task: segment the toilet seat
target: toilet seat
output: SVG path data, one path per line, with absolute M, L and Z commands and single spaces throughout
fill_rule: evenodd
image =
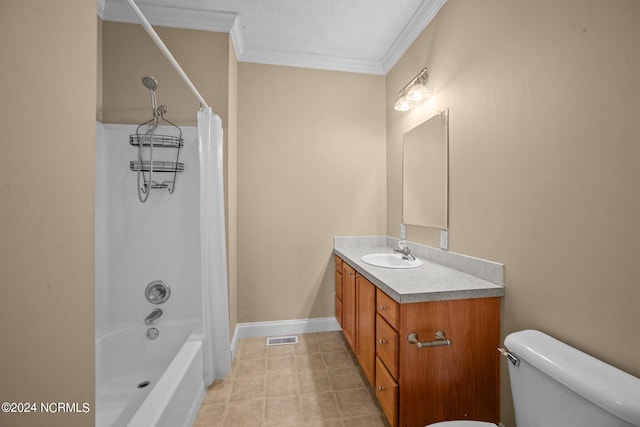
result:
M 444 422 L 440 422 L 426 426 L 424 427 L 496 427 L 496 424 L 479 421 L 446 421 Z

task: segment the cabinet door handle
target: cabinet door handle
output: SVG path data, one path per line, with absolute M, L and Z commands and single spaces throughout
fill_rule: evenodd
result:
M 379 344 L 383 345 L 384 344 L 386 343 L 386 340 L 381 338 L 379 339 L 378 340 Z
M 385 387 L 383 386 L 378 386 L 378 390 L 381 392 L 385 390 Z
M 380 311 L 382 311 L 386 310 L 387 307 L 384 305 L 380 305 L 379 308 Z
M 451 345 L 451 341 L 445 337 L 444 331 L 438 329 L 435 333 L 435 340 L 424 342 L 420 342 L 415 332 L 410 333 L 407 337 L 407 341 L 412 344 L 416 344 L 417 348 L 430 347 L 443 346 L 447 346 Z

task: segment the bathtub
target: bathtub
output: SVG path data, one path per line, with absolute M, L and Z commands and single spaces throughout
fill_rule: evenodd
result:
M 203 373 L 202 340 L 191 332 L 192 328 L 188 325 L 169 325 L 160 323 L 157 327 L 160 333 L 156 340 L 149 340 L 146 336 L 147 327 L 139 326 L 120 327 L 105 331 L 101 331 L 96 341 L 96 427 L 171 427 L 192 426 L 200 406 L 204 398 L 205 389 Z

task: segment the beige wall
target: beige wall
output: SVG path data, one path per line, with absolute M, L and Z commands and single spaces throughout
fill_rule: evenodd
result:
M 449 0 L 434 20 L 387 76 L 388 231 L 397 236 L 400 220 L 401 169 L 400 156 L 401 134 L 442 108 L 450 107 L 450 250 L 505 263 L 506 291 L 503 307 L 503 335 L 525 328 L 539 329 L 640 377 L 638 315 L 640 264 L 637 259 L 640 236 L 639 158 L 640 76 L 640 3 L 632 0 L 605 2 L 579 0 L 524 2 Z M 434 98 L 410 114 L 392 111 L 398 89 L 424 66 L 429 67 Z M 502 373 L 502 418 L 507 427 L 515 426 L 506 369 Z M 410 227 L 407 238 L 437 246 L 438 232 Z
M 275 66 L 240 63 L 238 89 L 238 322 L 245 322 L 334 316 L 334 277 L 331 255 L 334 235 L 368 235 L 385 233 L 385 152 L 384 77 Z
M 3 0 L 0 16 L 0 55 L 3 65 L 0 69 L 0 132 L 2 139 L 0 162 L 0 332 L 0 402 L 88 402 L 91 406 L 89 414 L 0 414 L 0 423 L 3 427 L 34 426 L 93 426 L 94 409 L 94 233 L 93 224 L 94 212 L 96 69 L 96 2 L 77 0 L 63 2 Z
M 151 108 L 149 92 L 141 83 L 142 76 L 149 75 L 154 77 L 160 82 L 157 91 L 158 103 L 167 105 L 168 109 L 167 118 L 177 124 L 184 125 L 195 125 L 199 102 L 140 25 L 105 21 L 103 25 L 102 41 L 103 57 L 103 122 L 108 123 L 139 123 L 151 119 Z M 222 118 L 223 126 L 226 132 L 228 101 L 229 63 L 229 34 L 202 31 L 160 27 L 154 27 L 156 31 L 190 79 L 216 114 Z

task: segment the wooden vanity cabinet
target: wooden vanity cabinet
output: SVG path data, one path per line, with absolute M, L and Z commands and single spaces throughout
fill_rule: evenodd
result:
M 371 385 L 374 385 L 375 367 L 375 358 L 376 308 L 376 287 L 364 277 L 356 273 L 356 345 L 355 354 L 366 377 Z
M 341 275 L 336 274 L 336 281 L 341 280 L 341 290 L 336 283 L 336 318 L 340 310 L 341 322 L 339 319 L 346 340 L 356 356 L 365 375 L 372 386 L 374 382 L 375 368 L 375 321 L 376 299 L 376 287 L 364 277 L 355 272 L 353 268 L 346 263 L 341 262 Z M 341 298 L 337 298 L 340 292 Z
M 387 419 L 392 427 L 398 426 L 398 398 L 399 394 L 398 389 L 398 384 L 395 378 L 391 375 L 382 362 L 380 358 L 376 357 L 376 367 L 375 390 L 376 397 Z
M 336 256 L 335 257 L 335 309 L 335 315 L 340 327 L 343 327 L 343 305 L 342 301 L 343 297 L 342 263 L 343 263 L 342 259 Z
M 391 426 L 395 427 L 399 425 L 399 376 L 400 360 L 398 326 L 400 322 L 400 305 L 381 290 L 377 288 L 376 293 L 376 380 L 374 385 L 376 396 Z
M 344 336 L 353 351 L 356 352 L 356 273 L 354 269 L 345 262 L 342 262 L 342 325 Z
M 357 273 L 346 262 L 342 262 L 342 313 L 344 334 L 369 381 L 373 381 L 377 399 L 392 427 L 419 427 L 445 420 L 477 420 L 495 423 L 499 421 L 499 319 L 500 303 L 499 297 L 435 301 L 400 304 Z M 420 348 L 406 339 L 410 333 L 415 333 L 419 342 L 435 341 L 436 331 L 442 331 L 452 344 Z
M 377 291 L 377 303 L 376 307 L 377 313 L 385 319 L 393 328 L 398 329 L 399 322 L 400 318 L 400 304 L 394 300 L 385 293 L 379 289 Z
M 400 305 L 399 342 L 399 425 L 404 427 L 423 426 L 444 420 L 475 420 L 498 423 L 499 419 L 499 317 L 500 302 L 498 297 L 423 302 Z M 420 342 L 433 341 L 437 330 L 443 331 L 452 344 L 445 346 L 419 348 L 416 344 L 409 343 L 406 336 L 415 332 Z
M 389 372 L 397 381 L 399 377 L 399 333 L 380 316 L 376 316 L 376 347 L 375 351 L 377 356 L 385 366 Z

